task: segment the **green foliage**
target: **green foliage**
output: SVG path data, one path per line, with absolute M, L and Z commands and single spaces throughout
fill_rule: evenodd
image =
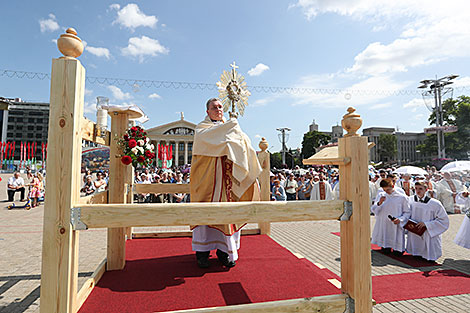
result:
M 276 153 L 271 153 L 270 158 L 270 162 L 271 168 L 275 168 L 279 169 L 282 168 L 282 154 L 279 152 L 274 152 Z
M 317 131 L 312 131 L 304 134 L 303 140 L 302 143 L 302 154 L 304 158 L 308 158 L 314 154 L 317 147 L 328 144 L 331 138 L 331 136 Z
M 458 127 L 458 131 L 454 133 L 448 133 L 444 135 L 445 137 L 446 157 L 457 159 L 468 159 L 467 151 L 470 151 L 470 144 L 469 140 L 470 134 L 470 97 L 466 96 L 461 96 L 455 99 L 452 98 L 448 99 L 442 103 L 444 125 L 453 125 Z M 430 134 L 427 138 L 423 145 L 418 146 L 417 148 L 430 155 L 437 155 L 437 136 L 434 134 Z M 434 125 L 436 120 L 435 112 L 431 112 L 429 119 L 430 125 Z
M 386 162 L 390 162 L 394 160 L 397 152 L 397 140 L 395 135 L 389 134 L 380 134 L 378 141 L 378 152 L 381 160 L 383 160 Z

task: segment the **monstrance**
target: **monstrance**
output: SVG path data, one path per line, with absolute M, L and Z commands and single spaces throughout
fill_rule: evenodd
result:
M 237 118 L 239 113 L 242 117 L 243 116 L 245 108 L 248 104 L 248 98 L 251 94 L 246 87 L 246 83 L 243 76 L 236 72 L 237 67 L 234 61 L 230 66 L 232 67 L 231 72 L 224 71 L 220 78 L 220 82 L 216 82 L 219 92 L 219 98 L 222 104 L 223 104 L 224 112 L 227 112 L 230 108 L 231 110 L 229 113 L 230 118 Z M 237 108 L 238 114 L 236 111 Z

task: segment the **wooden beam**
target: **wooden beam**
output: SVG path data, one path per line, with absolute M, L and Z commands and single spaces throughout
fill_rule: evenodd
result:
M 99 204 L 108 203 L 108 190 L 107 190 L 87 196 L 81 197 L 78 199 L 78 203 L 75 206 L 83 204 Z
M 190 185 L 188 184 L 170 184 L 156 183 L 154 184 L 137 184 L 133 185 L 134 191 L 134 193 L 140 194 L 141 193 L 153 193 L 157 194 L 164 193 L 189 193 L 190 191 Z
M 94 122 L 87 119 L 87 118 L 83 117 L 81 121 L 81 137 L 82 139 L 103 145 L 108 146 L 110 145 L 110 132 L 106 130 L 103 136 L 97 136 L 97 126 Z
M 341 313 L 345 312 L 347 295 L 343 294 L 338 295 L 320 296 L 319 297 L 305 298 L 267 302 L 247 304 L 235 305 L 220 307 L 206 308 L 186 310 L 170 311 L 165 313 L 205 313 L 228 312 L 251 313 L 279 313 L 316 312 L 323 313 L 327 312 L 332 313 Z
M 342 158 L 343 157 L 339 157 L 337 158 L 324 158 L 304 159 L 302 164 L 307 165 L 345 165 L 349 163 L 350 162 L 350 158 L 346 157 Z
M 133 233 L 132 236 L 134 238 L 165 238 L 186 237 L 191 237 L 192 235 L 192 231 L 182 231 L 178 232 L 143 232 Z M 260 229 L 242 229 L 241 231 L 241 235 L 256 235 L 260 234 Z
M 77 299 L 76 306 L 74 312 L 78 312 L 81 307 L 88 297 L 105 272 L 106 270 L 106 259 L 104 259 L 95 270 L 89 279 L 85 282 L 80 290 L 77 295 Z
M 343 211 L 343 201 L 339 200 L 319 201 L 307 201 L 289 201 L 285 202 L 275 201 L 235 202 L 190 203 L 134 204 L 94 204 L 81 206 L 81 220 L 90 228 L 117 227 L 130 227 L 193 225 L 201 225 L 243 223 L 274 222 L 318 220 L 334 220 L 339 218 Z
M 128 171 L 132 171 L 132 166 L 125 166 L 116 155 L 120 154 L 120 149 L 117 140 L 112 140 L 110 144 L 110 157 L 109 180 L 109 203 L 124 203 L 126 200 L 126 192 L 125 188 L 126 180 L 129 176 Z M 109 225 L 107 240 L 107 270 L 120 270 L 124 268 L 125 264 L 125 245 L 126 229 L 121 226 L 113 226 Z M 128 126 L 128 114 L 114 112 L 111 116 L 111 131 L 113 138 L 121 138 L 125 132 Z
M 84 92 L 85 84 L 85 70 L 78 60 L 67 58 L 52 59 L 48 145 L 49 151 L 47 158 L 48 168 L 44 212 L 41 281 L 41 313 L 61 313 L 72 312 L 75 304 L 77 290 L 78 268 L 78 232 L 72 230 L 70 222 L 70 208 L 78 202 L 81 179 L 80 174 L 81 150 L 80 124 L 83 113 Z

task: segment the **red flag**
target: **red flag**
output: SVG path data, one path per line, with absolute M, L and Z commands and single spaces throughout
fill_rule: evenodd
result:
M 28 146 L 27 150 L 28 148 L 27 153 L 27 160 L 30 160 L 30 142 L 28 142 Z
M 34 142 L 34 156 L 38 155 L 37 154 L 37 142 Z
M 14 141 L 13 144 L 13 150 L 12 157 L 14 158 L 16 146 L 16 141 Z

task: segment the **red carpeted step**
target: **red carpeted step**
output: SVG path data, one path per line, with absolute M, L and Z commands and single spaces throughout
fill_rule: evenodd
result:
M 406 264 L 413 267 L 423 267 L 436 266 L 440 266 L 442 265 L 434 261 L 432 262 L 427 261 L 422 259 L 416 258 L 406 252 L 402 256 L 398 256 L 391 254 L 384 254 L 385 255 L 391 258 Z M 371 244 L 371 250 L 378 252 L 383 254 L 379 246 L 375 245 L 376 244 Z M 331 234 L 338 236 L 340 236 L 340 232 L 331 232 Z
M 470 293 L 470 276 L 455 270 L 441 270 L 424 272 L 376 276 L 372 276 L 373 298 L 378 303 L 433 297 L 446 296 Z
M 194 254 L 191 250 L 191 238 L 147 239 L 130 240 L 126 244 L 126 267 L 121 271 L 106 272 L 81 309 L 79 313 L 98 312 L 150 312 L 229 305 L 280 300 L 324 295 L 339 294 L 339 290 L 331 284 L 316 270 L 264 235 L 242 237 L 241 242 L 240 257 L 236 267 L 228 270 L 220 265 L 213 254 L 210 268 L 202 270 L 197 267 Z

